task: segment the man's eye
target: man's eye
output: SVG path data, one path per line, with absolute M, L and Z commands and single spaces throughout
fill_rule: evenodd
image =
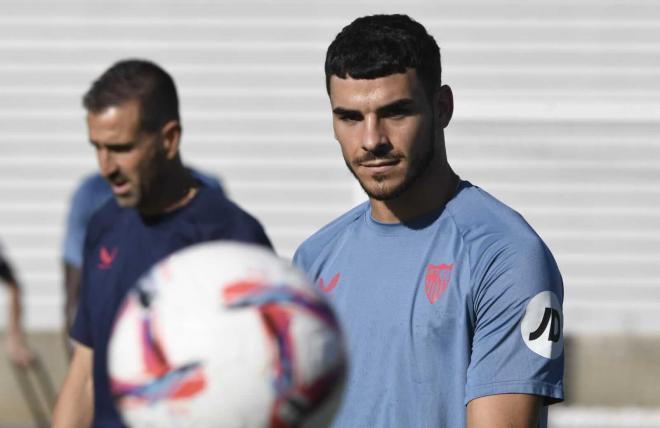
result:
M 122 145 L 120 146 L 113 146 L 109 147 L 109 150 L 115 153 L 125 153 L 131 151 L 133 147 L 132 145 Z
M 411 115 L 411 112 L 408 110 L 394 110 L 396 111 L 391 111 L 386 114 L 385 117 L 397 120 L 405 118 Z

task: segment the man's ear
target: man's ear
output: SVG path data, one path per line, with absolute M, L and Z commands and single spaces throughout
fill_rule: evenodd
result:
M 161 129 L 161 141 L 162 147 L 167 159 L 174 159 L 178 154 L 181 135 L 181 127 L 178 120 L 169 120 Z
M 447 85 L 443 85 L 436 92 L 434 98 L 434 104 L 436 117 L 438 125 L 442 129 L 447 127 L 452 117 L 454 106 L 452 89 Z

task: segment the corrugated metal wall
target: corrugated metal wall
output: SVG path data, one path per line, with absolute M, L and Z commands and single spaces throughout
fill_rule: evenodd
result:
M 361 14 L 400 11 L 409 13 L 427 26 L 442 47 L 444 80 L 454 88 L 457 108 L 447 134 L 449 156 L 457 172 L 521 211 L 546 240 L 558 259 L 566 284 L 567 333 L 660 332 L 660 143 L 660 5 L 654 1 L 457 1 L 453 2 L 337 1 L 333 2 L 273 1 L 119 1 L 0 1 L 0 234 L 26 285 L 27 317 L 31 327 L 56 328 L 61 324 L 60 245 L 69 195 L 80 177 L 95 168 L 93 153 L 87 142 L 80 97 L 93 79 L 117 58 L 141 56 L 158 61 L 174 75 L 180 89 L 184 129 L 183 158 L 190 164 L 221 175 L 232 198 L 263 220 L 281 255 L 290 256 L 298 244 L 313 231 L 363 198 L 345 168 L 332 134 L 322 67 L 326 47 L 342 26 Z

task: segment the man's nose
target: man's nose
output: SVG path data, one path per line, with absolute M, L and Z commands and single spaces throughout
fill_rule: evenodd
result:
M 382 156 L 386 154 L 392 149 L 386 127 L 375 115 L 365 118 L 364 125 L 364 131 L 362 139 L 362 149 L 377 156 Z
M 112 154 L 109 150 L 101 148 L 97 150 L 97 156 L 100 172 L 102 176 L 108 178 L 117 171 L 117 165 Z
M 364 129 L 362 146 L 365 151 L 374 152 L 380 152 L 390 144 L 387 135 L 382 124 L 375 115 L 371 116 L 367 116 L 364 121 Z

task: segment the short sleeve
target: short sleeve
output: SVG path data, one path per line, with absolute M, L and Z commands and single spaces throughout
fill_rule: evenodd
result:
M 303 258 L 301 249 L 302 248 L 298 247 L 293 256 L 292 261 L 292 265 L 302 270 L 306 270 L 305 265 L 302 261 Z
M 88 280 L 88 269 L 85 262 L 82 269 L 82 275 L 79 302 L 77 306 L 75 318 L 69 333 L 71 338 L 84 345 L 93 348 L 93 344 L 90 313 L 90 288 L 91 286 Z M 84 246 L 88 246 L 86 242 Z
M 486 250 L 470 255 L 476 264 L 473 273 L 476 286 L 473 297 L 474 331 L 471 356 L 467 376 L 465 403 L 482 396 L 509 393 L 525 393 L 546 397 L 546 404 L 563 400 L 563 372 L 564 364 L 563 341 L 563 316 L 562 312 L 563 292 L 562 280 L 555 262 L 548 249 L 538 237 L 513 243 L 491 243 Z
M 260 222 L 249 214 L 239 209 L 234 212 L 234 220 L 229 228 L 231 235 L 231 239 L 242 242 L 254 244 L 266 247 L 266 248 L 273 249 L 272 244 Z
M 255 224 L 251 227 L 251 233 L 246 234 L 246 240 L 255 244 L 263 246 L 269 249 L 273 249 L 272 244 L 261 224 L 255 220 Z
M 65 235 L 63 246 L 63 259 L 68 263 L 79 268 L 82 264 L 82 248 L 84 237 L 84 223 L 81 219 L 81 214 L 79 198 L 79 192 L 77 192 L 72 199 L 67 219 Z

